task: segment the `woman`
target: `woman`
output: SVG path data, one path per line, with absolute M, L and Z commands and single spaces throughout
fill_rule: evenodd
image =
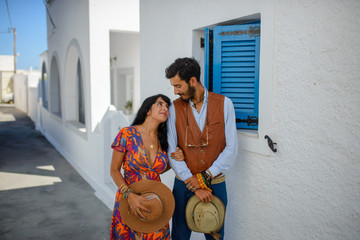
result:
M 170 99 L 163 95 L 159 94 L 148 98 L 144 101 L 138 112 L 136 117 L 131 126 L 122 128 L 116 137 L 112 145 L 113 153 L 110 172 L 115 183 L 118 187 L 112 219 L 110 239 L 166 239 L 170 239 L 169 224 L 166 224 L 163 228 L 156 232 L 152 233 L 140 233 L 130 229 L 123 221 L 118 210 L 120 198 L 124 198 L 128 200 L 131 212 L 141 219 L 146 219 L 140 210 L 150 211 L 140 204 L 144 197 L 134 194 L 128 185 L 141 180 L 146 179 L 160 181 L 160 174 L 168 169 L 168 162 L 167 151 L 168 147 L 166 121 L 169 115 L 168 108 L 170 104 Z M 124 177 L 120 172 L 123 165 Z

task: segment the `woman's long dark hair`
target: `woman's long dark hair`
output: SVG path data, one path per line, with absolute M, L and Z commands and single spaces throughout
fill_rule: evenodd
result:
M 150 110 L 152 106 L 156 101 L 159 97 L 161 98 L 170 106 L 171 103 L 169 98 L 166 96 L 162 94 L 156 94 L 158 95 L 151 96 L 145 99 L 137 113 L 137 114 L 132 124 L 133 125 L 139 125 L 143 124 L 147 116 L 148 111 Z M 161 148 L 162 150 L 167 152 L 168 148 L 167 133 L 167 128 L 166 121 L 163 123 L 159 124 L 158 129 L 158 138 L 160 142 Z

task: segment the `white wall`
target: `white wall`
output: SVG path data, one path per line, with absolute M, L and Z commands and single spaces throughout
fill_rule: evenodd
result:
M 262 38 L 260 81 L 268 83 L 266 90 L 262 86 L 260 99 L 269 97 L 268 109 L 260 109 L 264 122 L 259 124 L 268 124 L 267 133 L 276 142 L 278 151 L 274 153 L 259 154 L 256 150 L 240 151 L 234 166 L 227 174 L 227 180 L 229 203 L 226 218 L 226 230 L 225 239 L 348 239 L 355 240 L 360 238 L 360 162 L 359 137 L 360 72 L 360 28 L 360 2 L 355 0 L 343 2 L 339 1 L 253 1 L 241 0 L 207 1 L 203 0 L 195 1 L 142 0 L 140 17 L 141 98 L 158 92 L 162 92 L 174 98 L 173 91 L 168 81 L 164 76 L 164 70 L 176 57 L 191 56 L 197 53 L 193 48 L 193 31 L 209 25 L 236 19 L 253 14 L 261 14 Z M 246 137 L 239 131 L 240 149 L 255 139 L 259 144 L 265 141 L 262 134 Z M 172 187 L 172 175 L 163 177 L 164 182 Z M 204 239 L 201 235 L 195 233 L 191 239 Z
M 37 122 L 38 120 L 38 86 L 41 76 L 40 70 L 35 72 L 30 72 L 27 77 L 28 87 L 28 100 L 27 98 L 28 106 L 28 110 L 27 112 L 29 116 L 32 120 L 33 122 Z
M 31 119 L 35 122 L 37 122 L 38 100 L 38 91 L 37 89 L 40 76 L 40 71 L 25 72 L 23 73 L 19 73 L 14 75 L 14 97 L 15 107 L 28 114 Z
M 84 150 L 88 148 L 87 134 L 82 134 L 70 123 L 65 121 L 64 115 L 66 116 L 65 96 L 66 82 L 65 76 L 66 74 L 65 70 L 67 54 L 72 42 L 76 42 L 80 46 L 79 55 L 83 64 L 82 68 L 86 90 L 90 88 L 89 75 L 90 70 L 89 61 L 90 56 L 89 51 L 89 7 L 87 1 L 74 1 L 66 0 L 64 1 L 53 1 L 49 6 L 49 11 L 55 25 L 55 29 L 51 24 L 49 18 L 47 19 L 48 35 L 47 68 L 49 87 L 49 111 L 51 109 L 53 98 L 50 91 L 52 82 L 51 64 L 54 57 L 56 60 L 60 83 L 61 109 L 63 116 L 61 117 L 51 113 L 46 109 L 41 109 L 41 121 L 43 122 L 41 130 L 44 134 L 51 142 L 74 166 L 78 166 L 78 171 L 87 176 L 90 169 L 95 161 L 92 157 L 92 153 Z M 87 128 L 90 129 L 90 96 L 89 91 L 85 96 L 85 110 L 87 122 Z
M 10 79 L 13 77 L 14 73 L 13 74 L 14 68 L 14 56 L 10 55 L 0 55 L 0 102 L 2 102 L 7 95 L 11 93 L 13 93 L 13 81 Z
M 94 138 L 89 141 L 90 147 L 95 150 L 90 158 L 94 161 L 89 172 L 93 178 L 100 182 L 100 186 L 96 189 L 96 195 L 106 203 L 112 209 L 114 201 L 114 195 L 116 191 L 113 187 L 113 182 L 109 182 L 109 174 L 108 167 L 112 150 L 109 145 L 103 146 L 104 142 L 109 142 L 108 137 L 112 141 L 117 132 L 103 135 L 104 131 L 103 126 L 99 124 L 104 121 L 110 104 L 110 31 L 133 32 L 139 32 L 139 4 L 138 0 L 89 0 L 90 56 L 90 66 L 91 86 L 88 92 L 91 96 L 89 105 L 91 106 L 91 131 Z M 126 119 L 116 123 L 119 127 L 128 122 Z
M 14 75 L 14 99 L 15 107 L 24 112 L 27 113 L 28 107 L 27 98 L 28 100 L 28 90 L 27 92 L 28 87 L 27 76 L 22 73 L 20 74 L 18 74 Z
M 105 165 L 109 165 L 109 159 L 105 159 L 111 152 L 110 145 L 104 146 L 104 142 L 112 141 L 117 132 L 104 134 L 104 128 L 102 123 L 107 121 L 106 116 L 110 103 L 110 31 L 139 32 L 139 1 L 127 0 L 94 0 L 78 1 L 64 0 L 62 1 L 53 1 L 48 5 L 55 27 L 51 24 L 49 16 L 47 20 L 48 38 L 47 69 L 50 92 L 51 80 L 51 70 L 49 66 L 54 56 L 58 64 L 59 73 L 62 116 L 55 115 L 48 110 L 40 106 L 38 127 L 45 136 L 91 185 L 95 189 L 96 193 L 109 207 L 113 206 L 115 190 L 108 178 L 109 172 Z M 71 88 L 71 75 L 68 71 L 71 67 L 69 62 L 80 57 L 84 85 L 85 105 L 85 126 L 74 121 L 71 114 L 76 107 L 69 108 L 69 103 L 65 90 Z M 119 127 L 129 123 L 125 116 L 115 118 L 123 121 L 111 123 Z M 76 106 L 76 94 L 72 94 L 74 100 Z M 49 106 L 51 106 L 51 96 L 49 96 Z M 74 52 L 77 54 L 75 59 Z
M 118 78 L 120 74 L 124 75 L 125 72 L 131 71 L 134 77 L 132 85 L 132 90 L 128 89 L 128 91 L 133 91 L 133 109 L 139 109 L 140 89 L 140 66 L 139 37 L 139 32 L 134 32 L 112 31 L 110 34 L 110 56 L 113 60 L 112 59 L 111 67 L 113 74 L 114 79 L 120 82 Z M 124 105 L 127 99 L 125 99 L 125 94 L 120 94 L 120 92 L 116 92 L 115 94 L 122 99 L 122 104 L 120 109 L 117 110 L 123 110 L 125 113 Z M 126 92 L 125 86 L 121 86 L 123 93 L 127 93 Z M 111 89 L 115 91 L 119 89 Z
M 282 195 L 282 201 L 272 201 L 272 210 L 281 211 L 268 220 L 278 224 L 283 237 L 289 236 L 299 239 L 360 239 L 360 177 L 360 156 L 359 143 L 360 125 L 358 120 L 360 116 L 360 84 L 359 79 L 360 67 L 360 1 L 325 1 L 312 2 L 297 1 L 293 2 L 281 1 L 277 3 L 275 24 L 276 28 L 274 91 L 273 126 L 274 137 L 279 141 L 281 151 L 270 161 L 276 165 L 267 167 L 271 183 L 275 193 Z
M 90 47 L 91 51 L 90 66 L 97 66 L 90 69 L 91 81 L 91 87 L 90 91 L 91 97 L 91 104 L 92 112 L 91 118 L 93 122 L 91 128 L 92 132 L 96 127 L 96 123 L 99 122 L 110 104 L 110 31 L 122 31 L 139 32 L 139 4 L 138 0 L 109 0 L 105 1 L 95 0 L 89 0 L 89 5 L 90 19 L 89 23 L 90 29 Z M 99 99 L 105 99 L 100 102 Z
M 0 71 L 14 71 L 14 56 L 12 55 L 0 55 Z

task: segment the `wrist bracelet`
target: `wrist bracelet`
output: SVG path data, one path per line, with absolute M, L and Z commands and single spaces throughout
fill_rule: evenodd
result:
M 123 184 L 119 187 L 120 191 L 120 192 L 124 192 L 124 190 L 125 190 L 129 187 L 125 184 Z
M 207 170 L 206 171 L 206 175 L 207 173 L 210 177 L 210 179 L 213 179 L 214 178 L 212 174 L 209 169 Z
M 130 188 L 129 188 L 124 192 L 122 197 L 124 198 L 122 199 L 127 199 L 131 192 L 132 194 L 133 190 Z
M 117 188 L 120 189 L 121 193 L 123 188 L 124 188 L 125 184 L 122 184 Z
M 211 184 L 212 178 L 206 171 L 201 171 L 201 173 L 205 181 L 205 184 L 208 186 L 212 185 Z
M 212 190 L 205 184 L 204 179 L 201 173 L 197 173 L 196 176 L 198 181 L 201 188 L 209 191 L 212 192 Z

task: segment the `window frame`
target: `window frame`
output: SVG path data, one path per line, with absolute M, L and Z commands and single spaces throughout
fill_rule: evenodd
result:
M 272 132 L 273 128 L 272 117 L 273 93 L 274 63 L 274 15 L 273 8 L 269 8 L 263 9 L 263 12 L 253 13 L 236 18 L 227 20 L 223 22 L 214 23 L 212 22 L 207 25 L 198 26 L 193 28 L 192 49 L 192 56 L 199 60 L 201 66 L 202 76 L 206 75 L 204 74 L 205 64 L 203 43 L 200 38 L 204 38 L 204 30 L 206 27 L 211 28 L 215 26 L 228 25 L 235 25 L 257 20 L 261 20 L 261 32 L 260 55 L 259 82 L 259 125 L 258 130 L 237 129 L 237 133 L 239 146 L 239 150 L 245 151 L 250 153 L 254 153 L 269 156 L 273 154 L 269 147 L 265 136 L 267 135 L 272 137 L 272 139 L 276 139 L 276 135 Z M 202 77 L 201 81 L 204 82 L 204 78 Z

